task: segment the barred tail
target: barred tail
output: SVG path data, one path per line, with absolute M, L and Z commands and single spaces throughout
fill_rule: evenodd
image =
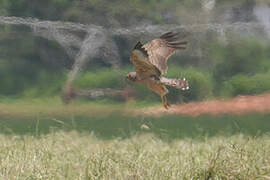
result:
M 189 85 L 187 80 L 185 78 L 179 79 L 171 79 L 163 77 L 162 78 L 161 76 L 160 81 L 163 83 L 168 86 L 170 86 L 174 87 L 178 89 L 187 90 L 189 89 Z

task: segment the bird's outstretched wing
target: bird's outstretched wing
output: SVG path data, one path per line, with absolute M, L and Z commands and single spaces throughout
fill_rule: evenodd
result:
M 143 79 L 151 77 L 157 77 L 159 78 L 161 74 L 160 70 L 152 64 L 149 60 L 148 54 L 147 54 L 146 50 L 142 47 L 143 45 L 139 42 L 138 42 L 135 47 L 131 54 L 130 60 L 134 66 L 137 76 L 141 79 Z
M 161 73 L 162 74 L 166 74 L 168 69 L 167 62 L 168 58 L 175 53 L 182 49 L 186 49 L 187 43 L 187 41 L 182 41 L 185 35 L 182 33 L 178 32 L 178 33 L 169 32 L 164 34 L 158 38 L 153 40 L 146 44 L 141 47 L 145 49 L 148 56 L 149 61 L 156 67 L 158 68 Z

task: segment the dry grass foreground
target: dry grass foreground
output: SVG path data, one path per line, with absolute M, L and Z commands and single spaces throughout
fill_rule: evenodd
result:
M 174 114 L 179 114 L 191 116 L 195 117 L 201 115 L 208 114 L 212 115 L 227 114 L 233 114 L 240 115 L 238 114 L 257 113 L 265 113 L 270 112 L 270 94 L 261 94 L 263 95 L 251 96 L 239 96 L 235 98 L 228 100 L 214 100 L 199 102 L 194 102 L 182 105 L 174 105 L 168 110 L 161 108 L 152 107 L 145 110 L 144 111 L 145 114 L 151 115 Z
M 102 140 L 97 138 L 91 133 L 66 132 L 58 131 L 37 138 L 32 136 L 14 136 L 0 135 L 0 179 L 73 179 L 117 179 L 121 180 L 150 179 L 223 179 L 270 179 L 270 139 L 269 135 L 265 135 L 259 138 L 247 137 L 241 134 L 229 137 L 215 137 L 198 141 L 190 139 L 176 140 L 169 143 L 163 141 L 151 134 L 134 135 L 131 139 L 124 139 Z

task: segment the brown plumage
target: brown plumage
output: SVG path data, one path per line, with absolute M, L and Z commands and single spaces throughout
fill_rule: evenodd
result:
M 163 106 L 167 109 L 169 105 L 167 101 L 166 95 L 168 91 L 165 85 L 172 86 L 184 90 L 189 89 L 188 82 L 184 79 L 169 79 L 160 76 L 167 73 L 167 61 L 170 56 L 182 49 L 186 49 L 187 41 L 181 41 L 182 37 L 183 39 L 183 34 L 179 33 L 168 32 L 164 34 L 158 38 L 151 41 L 143 45 L 139 41 L 136 45 L 134 49 L 131 54 L 130 60 L 134 66 L 136 72 L 127 73 L 126 78 L 134 82 L 137 82 L 144 85 L 156 93 L 161 96 Z

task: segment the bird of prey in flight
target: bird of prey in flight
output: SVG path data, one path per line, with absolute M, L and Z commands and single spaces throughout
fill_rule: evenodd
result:
M 167 65 L 167 61 L 170 56 L 174 54 L 180 50 L 186 49 L 187 42 L 182 40 L 183 36 L 180 32 L 176 33 L 171 32 L 167 32 L 158 38 L 151 41 L 143 45 L 139 41 L 134 48 L 131 54 L 130 59 L 135 69 L 135 72 L 131 72 L 126 75 L 126 78 L 131 81 L 141 84 L 145 86 L 159 95 L 160 95 L 163 105 L 166 109 L 170 106 L 165 95 L 169 92 L 166 86 L 171 86 L 183 90 L 189 90 L 189 85 L 185 78 L 181 79 L 170 79 L 161 76 L 167 73 L 168 66 Z

